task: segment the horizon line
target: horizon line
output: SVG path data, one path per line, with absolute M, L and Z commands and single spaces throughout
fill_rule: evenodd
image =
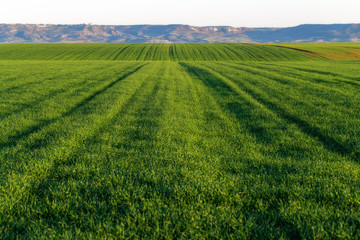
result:
M 99 24 L 88 22 L 90 23 L 0 23 L 0 25 L 47 25 L 62 26 L 67 25 L 74 26 L 78 25 L 97 26 L 182 26 L 203 27 L 224 27 L 243 28 L 247 28 L 251 29 L 258 28 L 258 29 L 265 28 L 290 28 L 305 25 L 359 25 L 360 23 L 308 23 L 304 23 L 296 25 L 281 27 L 274 26 L 270 27 L 251 27 L 241 26 L 237 27 L 229 25 L 199 25 L 183 24 L 179 23 L 173 24 Z

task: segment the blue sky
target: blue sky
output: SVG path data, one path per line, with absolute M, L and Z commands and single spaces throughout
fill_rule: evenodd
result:
M 0 10 L 0 23 L 41 23 L 64 24 L 75 24 L 84 23 L 125 25 L 130 24 L 188 24 L 197 26 L 224 25 L 239 27 L 243 26 L 250 27 L 278 27 L 293 26 L 305 23 L 360 23 L 360 0 L 267 0 L 194 0 L 184 0 L 180 1 L 164 0 L 134 0 L 130 1 L 102 0 L 30 0 L 2 0 Z

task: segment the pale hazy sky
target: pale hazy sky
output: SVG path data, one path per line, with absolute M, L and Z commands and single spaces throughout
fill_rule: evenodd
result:
M 146 24 L 188 24 L 198 26 L 221 25 L 255 27 L 267 27 L 272 26 L 276 27 L 293 26 L 305 23 L 360 23 L 360 0 L 233 0 L 183 0 L 179 1 L 165 0 L 135 0 L 127 1 L 105 0 L 9 0 L 1 0 L 0 9 L 0 23 L 37 23 L 70 24 L 90 23 L 111 25 Z

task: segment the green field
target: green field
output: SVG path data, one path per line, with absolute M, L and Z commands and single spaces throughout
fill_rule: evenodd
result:
M 128 239 L 339 239 L 360 239 L 360 62 L 356 56 L 360 44 L 336 44 L 61 44 L 0 44 L 0 239 Z

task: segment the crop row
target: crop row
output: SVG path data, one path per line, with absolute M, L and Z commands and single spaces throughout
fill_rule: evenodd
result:
M 360 201 L 359 154 L 359 72 L 357 63 L 340 63 L 320 62 L 316 65 L 307 62 L 289 63 L 274 63 L 136 62 L 41 62 L 11 61 L 1 63 L 0 92 L 0 238 L 30 237 L 65 238 L 111 238 L 115 237 L 164 238 L 207 238 L 211 237 L 236 238 L 358 238 Z
M 0 47 L 0 60 L 113 60 L 136 61 L 266 61 L 307 60 L 311 59 L 312 54 L 291 49 L 278 47 L 269 45 L 235 44 L 2 44 Z

